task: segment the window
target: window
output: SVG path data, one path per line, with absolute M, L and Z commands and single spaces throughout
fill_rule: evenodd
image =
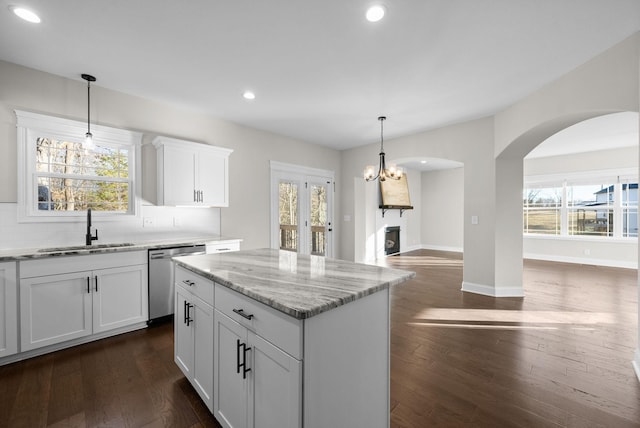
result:
M 621 205 L 623 218 L 622 223 L 622 233 L 623 237 L 638 237 L 638 183 L 624 182 L 626 183 L 622 183 L 622 194 Z
M 523 194 L 524 214 L 524 229 L 525 233 L 533 233 L 559 235 L 561 231 L 561 217 L 562 195 L 563 191 L 562 187 L 551 187 L 547 188 L 533 188 L 525 189 Z
M 66 219 L 73 221 L 75 217 L 83 216 L 90 207 L 98 216 L 135 215 L 139 182 L 136 178 L 141 170 L 138 166 L 141 134 L 97 125 L 92 126 L 95 148 L 86 148 L 82 145 L 86 124 L 79 122 L 26 112 L 16 111 L 18 120 L 19 190 L 18 203 L 21 221 L 58 221 Z
M 568 216 L 568 235 L 574 235 L 601 236 L 613 236 L 613 230 L 614 184 L 602 184 L 600 185 L 583 185 L 567 186 Z
M 638 190 L 637 178 L 612 178 L 610 174 L 605 174 L 599 179 L 597 173 L 592 173 L 590 178 L 579 177 L 572 181 L 562 180 L 536 181 L 526 186 L 523 192 L 523 230 L 525 234 L 539 234 L 561 236 L 579 236 L 629 238 L 638 236 Z

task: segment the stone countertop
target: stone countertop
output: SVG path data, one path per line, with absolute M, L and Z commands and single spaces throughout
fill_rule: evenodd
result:
M 228 253 L 193 256 L 185 256 L 174 259 L 175 263 L 189 270 L 298 319 L 305 319 L 406 281 L 416 276 L 414 272 L 357 263 L 272 249 L 260 249 Z
M 179 246 L 201 245 L 208 244 L 220 244 L 241 241 L 241 239 L 225 237 L 217 235 L 204 235 L 195 237 L 173 237 L 165 239 L 159 238 L 151 240 L 132 240 L 128 242 L 100 243 L 96 243 L 90 246 L 81 245 L 77 245 L 42 248 L 6 249 L 0 249 L 0 262 L 40 259 L 51 257 L 81 255 L 141 250 L 169 248 Z

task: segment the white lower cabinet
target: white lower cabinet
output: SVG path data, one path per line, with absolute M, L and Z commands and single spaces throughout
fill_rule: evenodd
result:
M 0 264 L 0 357 L 8 356 L 16 353 L 18 349 L 17 297 L 17 291 L 16 262 L 5 262 Z
M 216 308 L 214 317 L 215 327 L 214 366 L 214 415 L 223 426 L 229 428 L 289 428 L 300 427 L 302 423 L 302 362 L 287 353 L 249 329 L 252 325 L 251 319 L 244 325 L 232 319 Z M 240 312 L 244 321 L 254 316 L 253 305 L 244 304 L 243 299 L 239 299 L 234 311 L 236 317 Z M 216 300 L 219 294 L 216 287 Z M 224 293 L 234 293 L 225 290 Z
M 21 351 L 27 351 L 46 346 L 147 321 L 148 311 L 147 264 L 125 265 L 145 260 L 142 251 L 138 256 L 134 253 L 111 255 L 94 255 L 67 257 L 63 259 L 21 262 L 20 287 L 20 313 Z M 74 269 L 79 270 L 62 274 Z
M 175 352 L 174 360 L 186 377 L 192 384 L 209 409 L 213 413 L 213 378 L 214 320 L 213 307 L 190 291 L 177 284 L 176 289 L 174 328 Z

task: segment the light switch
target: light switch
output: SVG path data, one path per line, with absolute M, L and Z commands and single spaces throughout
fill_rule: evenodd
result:
M 477 225 L 479 224 L 479 220 L 478 216 L 474 215 L 475 216 L 471 216 L 471 224 L 473 225 Z

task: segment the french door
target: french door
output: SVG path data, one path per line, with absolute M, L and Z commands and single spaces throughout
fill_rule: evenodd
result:
M 271 162 L 271 169 L 271 208 L 271 247 L 283 250 L 306 254 L 333 257 L 333 203 L 334 185 L 333 172 L 306 168 L 293 165 Z

